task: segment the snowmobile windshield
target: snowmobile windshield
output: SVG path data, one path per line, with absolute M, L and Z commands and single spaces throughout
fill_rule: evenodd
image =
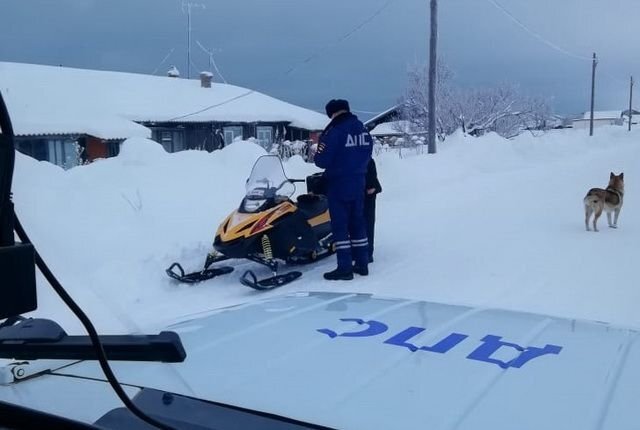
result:
M 295 191 L 295 187 L 285 175 L 281 160 L 278 156 L 273 156 L 269 155 L 260 157 L 254 165 L 246 184 L 246 199 L 251 200 L 260 200 L 273 199 L 277 197 L 291 197 Z

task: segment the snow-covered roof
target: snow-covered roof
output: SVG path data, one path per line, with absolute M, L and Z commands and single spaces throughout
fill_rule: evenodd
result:
M 18 106 L 14 103 L 8 102 L 15 133 L 19 136 L 58 135 L 88 135 L 107 140 L 113 140 L 134 137 L 151 138 L 151 130 L 128 119 L 113 114 L 86 111 L 81 113 L 68 109 L 61 109 L 60 111 L 48 110 L 46 105 L 34 105 L 26 103 Z
M 84 133 L 106 139 L 150 136 L 150 130 L 132 121 L 147 122 L 289 122 L 292 126 L 312 130 L 322 130 L 329 120 L 320 113 L 291 104 L 252 90 L 228 84 L 212 83 L 212 88 L 202 88 L 199 80 L 192 80 L 128 73 L 89 70 L 27 64 L 0 62 L 0 90 L 6 98 L 17 135 Z
M 366 127 L 366 125 L 372 124 L 376 122 L 387 115 L 390 114 L 399 109 L 400 105 L 395 105 L 371 118 L 364 123 Z
M 395 121 L 378 124 L 370 133 L 373 136 L 398 136 L 406 134 L 411 134 L 416 132 L 412 130 L 411 124 L 405 120 L 398 120 L 400 121 Z
M 622 115 L 621 109 L 616 111 L 594 111 L 594 120 L 615 119 L 620 119 Z M 590 120 L 590 110 L 584 113 L 582 120 Z

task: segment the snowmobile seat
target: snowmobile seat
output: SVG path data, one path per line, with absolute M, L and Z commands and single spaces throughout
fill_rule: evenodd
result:
M 323 172 L 319 172 L 309 176 L 306 179 L 307 191 L 314 194 L 319 195 L 326 195 L 327 189 L 326 179 L 324 176 Z
M 304 216 L 308 219 L 313 218 L 325 212 L 328 208 L 328 202 L 326 197 L 322 195 L 310 194 L 304 194 L 297 197 L 297 204 L 298 208 Z

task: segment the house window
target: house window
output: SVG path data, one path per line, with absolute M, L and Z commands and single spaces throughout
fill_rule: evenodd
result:
M 256 134 L 257 140 L 260 145 L 265 148 L 270 148 L 273 142 L 273 127 L 267 126 L 258 126 L 256 129 Z
M 47 140 L 48 152 L 48 161 L 66 169 L 79 165 L 79 160 L 78 145 L 74 140 L 54 139 Z
M 33 158 L 39 161 L 48 161 L 48 145 L 47 140 L 42 139 L 16 139 L 15 144 L 16 149 L 20 152 Z
M 166 151 L 170 153 L 181 151 L 185 149 L 184 131 L 168 130 L 163 130 L 156 133 L 156 138 Z
M 107 144 L 108 157 L 114 157 L 118 155 L 120 151 L 121 142 L 115 141 L 109 141 Z
M 243 127 L 239 126 L 229 126 L 223 128 L 225 145 L 232 143 L 235 139 L 240 138 L 240 139 L 244 138 L 243 133 Z
M 164 131 L 160 133 L 160 142 L 161 144 L 167 152 L 174 152 L 172 151 L 173 145 L 173 133 L 169 131 Z

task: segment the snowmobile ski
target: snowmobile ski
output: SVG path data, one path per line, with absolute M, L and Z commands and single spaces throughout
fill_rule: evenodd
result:
M 324 193 L 324 178 L 321 173 L 308 176 L 304 179 L 289 179 L 285 174 L 281 159 L 274 155 L 264 155 L 256 161 L 246 182 L 246 193 L 240 203 L 218 226 L 213 242 L 213 249 L 208 255 L 201 271 L 188 274 L 176 263 L 165 271 L 172 278 L 182 282 L 197 283 L 232 271 L 232 267 L 216 266 L 224 260 L 247 260 L 268 267 L 273 277 L 259 280 L 253 272 L 245 272 L 241 278 L 243 284 L 258 290 L 268 290 L 288 284 L 302 275 L 299 271 L 278 275 L 278 264 L 307 264 L 316 262 L 336 252 L 332 234 L 328 201 Z M 307 193 L 298 195 L 294 200 L 295 183 L 306 183 Z
M 294 271 L 279 275 L 275 275 L 269 278 L 258 280 L 253 271 L 247 270 L 243 275 L 240 280 L 241 283 L 246 286 L 257 290 L 262 291 L 274 289 L 290 283 L 302 276 L 302 273 L 298 271 Z
M 234 268 L 230 266 L 223 266 L 215 268 L 204 268 L 203 270 L 186 274 L 184 270 L 180 264 L 176 262 L 171 265 L 166 271 L 167 275 L 180 282 L 193 284 L 208 280 L 218 276 L 228 274 L 234 271 Z

